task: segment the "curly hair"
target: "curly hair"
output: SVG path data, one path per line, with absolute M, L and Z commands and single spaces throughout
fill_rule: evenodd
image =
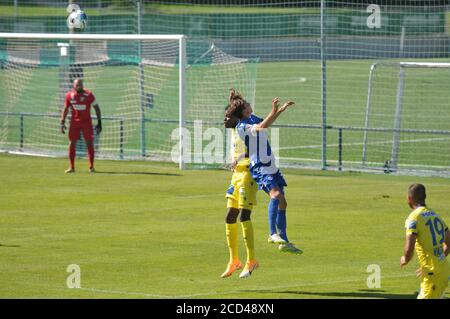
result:
M 225 115 L 223 123 L 226 128 L 235 128 L 239 121 L 242 117 L 242 113 L 248 103 L 242 96 L 240 92 L 235 92 L 234 89 L 230 89 L 229 103 L 225 109 Z
M 229 103 L 225 109 L 225 116 L 223 122 L 225 128 L 235 128 L 237 125 L 240 119 L 230 113 L 229 110 L 231 105 Z
M 243 115 L 242 114 L 245 108 L 248 103 L 242 96 L 240 92 L 235 93 L 233 89 L 231 89 L 230 93 L 229 104 L 226 110 L 226 117 L 235 117 L 239 119 L 242 119 Z

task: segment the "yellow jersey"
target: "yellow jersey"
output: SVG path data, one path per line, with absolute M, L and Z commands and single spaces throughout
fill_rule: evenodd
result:
M 406 234 L 416 234 L 417 236 L 415 248 L 417 254 L 420 267 L 428 271 L 434 271 L 439 272 L 448 269 L 449 265 L 444 254 L 444 249 L 445 233 L 449 228 L 438 214 L 424 206 L 420 206 L 411 213 L 405 221 Z
M 232 151 L 231 153 L 233 162 L 237 160 L 237 168 L 248 168 L 250 164 L 250 160 L 248 155 L 248 151 L 244 141 L 240 138 L 238 134 L 236 129 L 233 129 L 231 139 L 232 143 Z

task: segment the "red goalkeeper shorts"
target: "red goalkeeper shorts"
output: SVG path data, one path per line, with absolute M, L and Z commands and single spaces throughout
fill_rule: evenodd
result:
M 94 139 L 94 133 L 92 123 L 88 122 L 89 123 L 73 122 L 70 125 L 69 132 L 68 136 L 70 141 L 75 141 L 79 139 L 80 137 L 80 133 L 82 130 L 85 141 L 93 141 Z

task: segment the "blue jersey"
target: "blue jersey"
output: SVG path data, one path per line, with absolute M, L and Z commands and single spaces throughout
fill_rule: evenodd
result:
M 249 168 L 251 172 L 257 170 L 261 174 L 274 174 L 278 172 L 278 169 L 275 162 L 275 158 L 271 149 L 268 139 L 268 135 L 266 130 L 255 131 L 255 126 L 264 120 L 252 114 L 249 118 L 240 120 L 236 128 L 238 135 L 245 143 L 247 153 L 250 160 Z

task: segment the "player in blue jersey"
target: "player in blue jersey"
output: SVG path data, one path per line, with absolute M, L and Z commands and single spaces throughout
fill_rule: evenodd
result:
M 287 201 L 286 201 L 284 189 L 287 185 L 285 179 L 276 165 L 275 158 L 268 141 L 267 129 L 286 109 L 295 103 L 291 101 L 284 103 L 280 108 L 280 99 L 277 97 L 272 100 L 272 111 L 263 119 L 254 115 L 251 105 L 238 94 L 231 100 L 229 113 L 239 119 L 236 129 L 239 136 L 245 143 L 247 154 L 250 160 L 249 169 L 253 178 L 258 185 L 259 189 L 263 190 L 269 195 L 270 199 L 268 210 L 269 234 L 268 242 L 279 244 L 280 251 L 301 254 L 302 251 L 289 242 L 287 234 L 286 215 Z

